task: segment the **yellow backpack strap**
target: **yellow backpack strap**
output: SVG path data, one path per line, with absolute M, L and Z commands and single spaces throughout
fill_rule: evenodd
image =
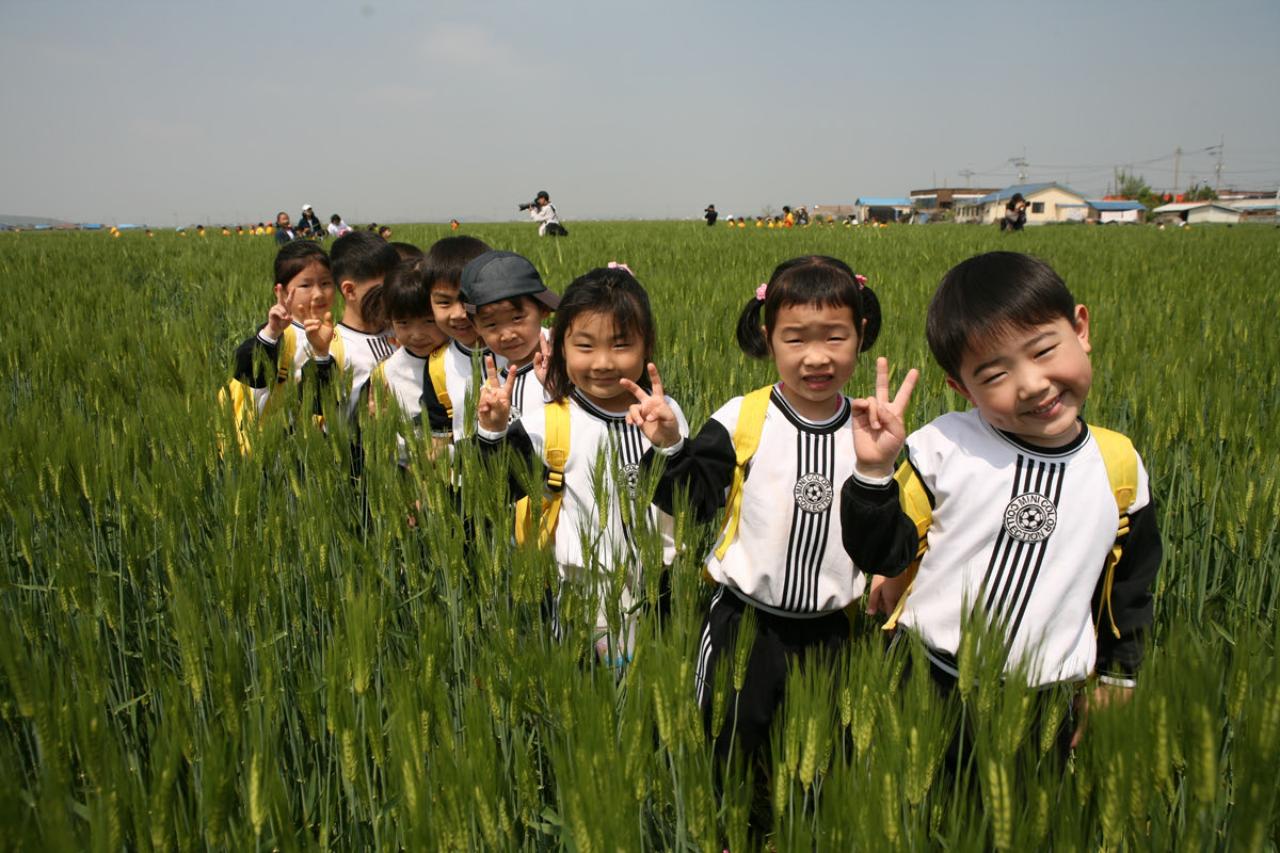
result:
M 914 523 L 918 538 L 918 543 L 915 558 L 903 573 L 908 585 L 898 601 L 894 610 L 884 625 L 884 630 L 889 631 L 894 629 L 905 608 L 906 601 L 911 591 L 920 562 L 928 548 L 927 533 L 932 523 L 932 504 L 928 491 L 909 461 L 904 461 L 895 472 L 894 478 L 899 488 L 899 501 L 901 509 Z
M 333 367 L 337 373 L 341 373 L 345 368 L 345 342 L 340 332 L 336 331 L 330 345 L 330 356 L 333 363 Z
M 449 349 L 446 345 L 433 351 L 430 355 L 428 361 L 428 372 L 437 401 L 443 406 L 448 417 L 452 420 L 454 411 L 452 402 L 447 387 L 444 357 Z
M 241 454 L 248 455 L 251 450 L 250 432 L 257 415 L 253 389 L 237 379 L 232 379 L 218 393 L 218 402 L 220 407 L 229 411 L 236 443 Z M 220 431 L 218 441 L 220 455 L 225 455 L 227 443 Z
M 563 497 L 565 471 L 570 447 L 570 413 L 567 399 L 544 405 L 545 432 L 544 443 L 544 455 L 546 463 L 545 486 L 542 502 L 542 511 L 537 540 L 539 548 L 546 547 L 553 541 Z M 522 545 L 529 541 L 533 523 L 530 497 L 525 497 L 516 503 L 516 523 L 515 532 L 517 543 Z
M 752 391 L 743 397 L 733 436 L 736 459 L 736 465 L 726 504 L 726 510 L 720 544 L 715 551 L 716 557 L 722 560 L 737 534 L 741 514 L 742 494 L 747 467 L 758 447 L 773 388 L 769 385 Z
M 1101 623 L 1102 609 L 1106 609 L 1112 633 L 1119 639 L 1120 632 L 1115 622 L 1111 599 L 1115 570 L 1123 552 L 1123 543 L 1129 532 L 1129 522 L 1128 509 L 1136 498 L 1138 482 L 1138 459 L 1136 451 L 1129 439 L 1120 433 L 1091 425 L 1089 428 L 1100 451 L 1117 507 L 1118 516 L 1116 537 L 1105 564 L 1103 591 L 1095 625 L 1095 631 Z

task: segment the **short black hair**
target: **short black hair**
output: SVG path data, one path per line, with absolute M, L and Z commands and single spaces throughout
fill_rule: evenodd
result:
M 656 328 L 647 292 L 631 273 L 619 267 L 602 267 L 590 271 L 574 280 L 563 293 L 551 334 L 551 354 L 548 360 L 545 387 L 547 398 L 555 402 L 564 399 L 573 388 L 568 372 L 564 350 L 564 340 L 578 315 L 586 313 L 600 313 L 611 316 L 616 331 L 633 333 L 643 341 L 645 366 L 653 360 L 656 341 Z M 638 384 L 647 390 L 650 386 L 647 369 L 642 369 Z
M 434 243 L 427 252 L 425 259 L 425 278 L 428 290 L 442 282 L 454 287 L 460 286 L 462 271 L 470 261 L 491 250 L 489 245 L 472 236 L 459 235 L 442 238 Z
M 273 283 L 286 285 L 313 262 L 319 262 L 326 270 L 331 269 L 329 257 L 320 245 L 311 241 L 297 240 L 285 244 L 277 253 L 273 265 Z
M 391 321 L 412 319 L 432 316 L 430 292 L 425 279 L 425 263 L 422 258 L 405 260 L 391 272 L 385 280 L 382 293 L 382 306 L 387 320 Z
M 1065 283 L 1046 262 L 1025 254 L 999 251 L 972 257 L 955 266 L 945 274 L 929 304 L 926 321 L 926 338 L 936 361 L 950 377 L 960 381 L 960 365 L 966 352 L 975 340 L 998 337 L 1016 328 L 1037 326 L 1061 318 L 1074 322 L 1076 302 Z
M 402 262 L 421 259 L 425 257 L 425 253 L 419 248 L 411 243 L 400 241 L 392 241 L 388 243 L 396 252 Z
M 367 232 L 356 232 L 352 231 L 338 238 L 333 244 L 331 250 L 332 271 L 335 281 L 338 285 L 347 280 L 361 282 L 384 277 L 398 265 L 400 260 L 395 250 L 383 239 Z
M 769 353 L 768 341 L 772 334 L 780 309 L 796 305 L 817 305 L 834 308 L 846 307 L 850 309 L 859 340 L 859 352 L 866 352 L 876 341 L 881 325 L 881 308 L 876 294 L 849 265 L 838 259 L 826 256 L 812 255 L 798 257 L 782 263 L 776 268 L 767 284 L 763 301 L 753 294 L 740 313 L 735 336 L 743 352 L 754 358 L 765 358 Z

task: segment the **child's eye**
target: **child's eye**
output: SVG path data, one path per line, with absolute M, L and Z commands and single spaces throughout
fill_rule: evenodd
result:
M 1055 349 L 1057 345 L 1054 345 L 1046 348 L 1038 352 L 1035 357 L 1039 358 L 1051 353 Z
M 988 385 L 992 384 L 996 381 L 1004 376 L 1004 372 L 995 373 L 989 374 L 980 380 L 981 384 Z

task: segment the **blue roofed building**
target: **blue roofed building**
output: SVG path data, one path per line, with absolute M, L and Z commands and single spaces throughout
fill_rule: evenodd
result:
M 910 220 L 912 210 L 912 199 L 903 197 L 860 197 L 855 200 L 854 205 L 858 221 L 862 223 L 875 222 L 887 223 Z

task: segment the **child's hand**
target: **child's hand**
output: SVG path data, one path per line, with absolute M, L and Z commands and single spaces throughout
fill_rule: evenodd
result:
M 305 333 L 314 355 L 324 358 L 329 355 L 330 348 L 335 332 L 332 312 L 325 312 L 323 319 L 309 318 L 302 321 Z
M 888 616 L 892 614 L 910 585 L 910 579 L 904 574 L 891 578 L 873 574 L 871 581 L 870 588 L 867 598 L 866 613 L 870 615 L 881 614 Z
M 656 366 L 650 362 L 647 367 L 653 391 L 647 392 L 633 381 L 624 378 L 619 380 L 620 384 L 634 396 L 638 402 L 630 406 L 627 416 L 627 422 L 639 428 L 652 445 L 661 448 L 669 447 L 677 443 L 681 438 L 678 421 L 673 410 L 666 401 L 661 380 Z
M 865 475 L 879 477 L 893 474 L 893 465 L 905 442 L 906 434 L 903 418 L 919 374 L 914 368 L 908 372 L 893 400 L 889 401 L 889 370 L 887 358 L 879 357 L 876 364 L 876 391 L 874 396 L 852 401 L 852 422 L 855 450 L 859 471 Z
M 509 370 L 505 381 L 499 386 L 496 364 L 493 356 L 489 354 L 486 358 L 487 378 L 481 386 L 477 406 L 477 418 L 480 426 L 488 432 L 504 432 L 508 426 L 511 408 L 511 398 L 516 374 L 516 370 Z
M 551 354 L 551 345 L 547 337 L 539 333 L 539 349 L 534 353 L 533 360 L 533 367 L 535 375 L 540 385 L 545 386 L 548 367 Z
M 267 322 L 267 326 L 273 338 L 278 339 L 292 321 L 292 316 L 288 305 L 286 292 L 284 286 L 277 284 L 276 288 L 277 302 L 269 311 Z
M 1090 712 L 1102 710 L 1114 704 L 1122 704 L 1129 701 L 1132 696 L 1133 688 L 1099 682 L 1091 688 L 1079 693 L 1074 702 L 1079 722 L 1071 740 L 1070 748 L 1075 750 L 1082 741 Z

